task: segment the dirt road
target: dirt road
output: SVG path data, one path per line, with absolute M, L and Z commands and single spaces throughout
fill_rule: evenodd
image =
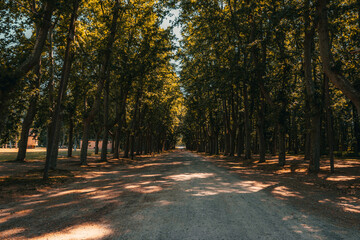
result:
M 175 151 L 128 166 L 119 166 L 103 170 L 95 171 L 88 175 L 86 180 L 70 184 L 60 189 L 53 189 L 43 193 L 27 197 L 20 201 L 0 206 L 0 239 L 163 239 L 309 239 L 360 239 L 360 231 L 337 225 L 332 219 L 324 218 L 300 211 L 288 202 L 274 198 L 265 191 L 272 183 L 247 180 L 242 180 L 240 176 L 233 174 L 190 152 L 182 151 Z

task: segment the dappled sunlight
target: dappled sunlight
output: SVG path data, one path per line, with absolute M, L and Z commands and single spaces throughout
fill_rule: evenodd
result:
M 320 230 L 316 228 L 310 226 L 306 224 L 301 224 L 302 227 L 306 230 L 310 232 L 319 232 Z
M 234 188 L 215 187 L 214 187 L 209 186 L 204 188 L 196 187 L 195 187 L 191 189 L 185 190 L 185 192 L 191 193 L 192 196 L 200 197 L 211 196 L 221 194 L 238 194 L 249 193 L 246 191 Z
M 96 169 L 85 181 L 81 181 L 56 189 L 48 188 L 38 195 L 21 200 L 18 205 L 10 204 L 7 209 L 0 210 L 0 219 L 2 227 L 0 231 L 0 239 L 95 239 L 126 239 L 127 234 L 135 236 L 140 227 L 156 222 L 154 218 L 174 220 L 178 217 L 192 217 L 192 213 L 197 214 L 203 214 L 202 208 L 197 212 L 192 208 L 193 204 L 199 204 L 209 210 L 207 214 L 195 216 L 204 219 L 222 208 L 217 206 L 241 208 L 251 208 L 251 211 L 264 211 L 264 215 L 271 221 L 279 220 L 291 234 L 298 233 L 305 238 L 309 235 L 313 240 L 322 235 L 322 230 L 308 218 L 300 213 L 286 210 L 286 205 L 296 199 L 296 201 L 308 196 L 302 192 L 282 181 L 290 178 L 285 174 L 280 176 L 273 172 L 259 176 L 259 172 L 251 165 L 251 169 L 240 177 L 235 174 L 226 174 L 231 171 L 214 168 L 209 161 L 204 161 L 197 158 L 191 162 L 186 159 L 182 162 L 179 157 L 174 157 L 171 163 L 167 157 L 164 161 L 149 161 L 139 162 L 127 166 L 126 170 L 121 167 L 108 170 Z M 332 202 L 323 196 L 324 203 L 336 205 L 340 209 L 349 213 L 360 213 L 360 205 L 357 198 L 337 198 L 338 202 Z M 242 168 L 249 168 L 235 162 L 229 165 L 234 171 L 245 172 Z M 313 184 L 310 180 L 300 183 L 304 186 Z M 284 208 L 285 210 L 278 213 L 271 212 L 275 209 Z M 269 206 L 269 211 L 261 209 L 260 205 Z M 182 210 L 188 207 L 187 202 L 192 206 L 188 209 Z M 326 175 L 331 179 L 336 176 Z M 273 196 L 277 198 L 285 201 L 275 200 Z M 141 239 L 147 239 L 143 234 Z M 191 163 L 191 167 L 185 166 Z M 187 210 L 192 211 L 188 215 Z M 31 220 L 37 219 L 36 223 Z M 233 209 L 229 211 L 238 211 Z
M 76 189 L 69 190 L 63 191 L 53 194 L 49 195 L 49 197 L 57 197 L 70 194 L 83 193 L 94 192 L 98 190 L 97 188 L 91 187 L 90 188 Z
M 356 205 L 354 205 L 343 203 L 338 204 L 343 207 L 342 208 L 345 210 L 343 211 L 354 213 L 360 214 L 360 206 L 358 205 L 354 206 Z
M 107 194 L 96 194 L 98 195 L 90 196 L 89 199 L 96 200 L 111 200 L 119 196 L 120 195 L 116 195 L 112 194 L 111 195 Z
M 88 173 L 88 174 L 84 176 L 84 178 L 88 179 L 97 178 L 95 177 L 100 177 L 108 175 L 120 174 L 122 172 L 120 171 L 91 171 L 91 173 Z
M 144 175 L 140 175 L 140 177 L 145 178 L 158 177 L 163 175 L 159 174 L 146 174 Z
M 31 240 L 59 240 L 78 239 L 87 240 L 98 239 L 106 237 L 112 234 L 114 232 L 107 225 L 92 223 L 85 223 L 80 225 L 67 228 L 61 231 L 56 232 L 52 233 L 48 233 L 38 237 L 31 238 Z
M 140 169 L 149 167 L 162 166 L 181 165 L 185 163 L 181 162 L 168 162 L 164 163 L 162 162 L 158 163 L 154 162 L 155 163 L 148 163 L 140 165 L 130 166 L 129 169 Z
M 46 200 L 37 200 L 33 201 L 29 201 L 22 204 L 23 205 L 25 206 L 38 204 L 46 202 Z
M 78 203 L 78 201 L 70 201 L 72 202 L 61 203 L 53 205 L 52 205 L 45 207 L 45 209 L 56 208 L 60 207 L 64 207 L 72 205 Z
M 171 201 L 163 200 L 159 200 L 161 201 L 158 201 L 154 204 L 157 206 L 167 206 L 173 204 Z
M 246 167 L 236 166 L 232 166 L 229 168 L 234 169 L 246 169 Z
M 225 182 L 219 182 L 219 184 L 215 185 L 210 185 L 202 187 L 195 187 L 184 191 L 191 193 L 192 196 L 202 197 L 207 196 L 209 196 L 221 194 L 242 194 L 255 193 L 260 191 L 268 187 L 276 184 L 275 182 L 269 183 L 264 183 L 256 181 L 241 181 L 239 182 L 230 184 Z
M 339 175 L 341 176 L 330 176 L 326 178 L 326 180 L 331 181 L 347 181 L 354 180 L 359 177 L 355 176 L 343 176 Z
M 324 204 L 331 204 L 339 208 L 340 208 L 346 212 L 360 214 L 360 202 L 358 198 L 354 197 L 342 197 L 337 199 L 341 200 L 340 201 L 340 202 L 329 199 L 328 198 L 320 200 L 317 202 Z
M 120 196 L 123 191 L 117 190 L 99 190 L 95 192 L 92 192 L 86 193 L 89 199 L 98 200 L 107 200 L 115 198 Z
M 321 236 L 316 234 L 317 233 L 321 232 L 321 230 L 317 228 L 309 226 L 310 225 L 305 224 L 302 224 L 294 226 L 291 227 L 295 233 L 301 234 L 311 234 L 311 238 L 314 239 L 320 239 L 318 240 L 327 239 Z
M 133 189 L 133 191 L 137 191 L 136 192 L 148 194 L 149 193 L 159 192 L 159 191 L 163 190 L 163 188 L 159 186 L 147 186 L 145 187 L 144 187 Z
M 26 230 L 24 229 L 26 228 L 13 228 L 8 230 L 2 231 L 0 231 L 0 237 L 9 239 L 13 239 L 13 236 L 17 234 L 21 233 Z
M 6 216 L 1 218 L 0 219 L 0 224 L 5 222 L 11 219 L 23 217 L 28 215 L 34 210 L 30 209 L 25 209 L 27 210 L 22 210 L 15 212 L 8 212 L 4 214 Z
M 301 198 L 300 199 L 305 198 L 300 193 L 292 190 L 285 186 L 280 186 L 276 187 L 271 191 L 275 196 L 280 198 L 281 199 L 285 199 L 289 197 Z
M 277 182 L 270 182 L 266 183 L 257 181 L 242 181 L 234 184 L 235 186 L 239 186 L 246 190 L 246 191 L 250 193 L 251 192 L 258 192 L 264 189 L 273 185 L 277 184 Z
M 150 193 L 158 192 L 163 190 L 163 188 L 159 186 L 155 185 L 151 186 L 143 186 L 140 184 L 128 184 L 124 186 L 124 188 L 134 192 L 143 193 L 147 194 Z
M 187 174 L 183 174 L 171 175 L 163 178 L 168 179 L 170 179 L 176 181 L 188 181 L 194 179 L 203 179 L 215 176 L 215 174 L 211 173 L 185 173 Z
M 132 174 L 128 175 L 123 175 L 122 178 L 131 178 L 136 177 L 140 174 Z

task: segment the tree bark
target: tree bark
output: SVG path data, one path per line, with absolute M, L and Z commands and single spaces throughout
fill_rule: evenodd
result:
M 224 155 L 228 155 L 230 151 L 230 128 L 229 124 L 230 120 L 229 121 L 229 116 L 227 108 L 226 100 L 223 100 L 224 118 L 225 136 L 225 144 Z M 202 149 L 201 150 L 202 152 Z
M 109 129 L 108 124 L 109 126 L 108 120 L 109 116 L 109 94 L 110 78 L 107 78 L 105 83 L 104 94 L 104 109 L 103 128 L 103 139 L 102 144 L 101 157 L 100 161 L 104 161 L 103 162 L 107 161 L 107 149 L 109 134 Z
M 279 148 L 278 165 L 280 166 L 284 166 L 286 162 L 286 132 L 284 124 L 280 123 L 279 124 L 279 129 L 278 133 L 279 139 Z
M 98 154 L 99 152 L 99 133 L 96 133 L 95 142 L 95 154 Z
M 329 149 L 330 168 L 331 173 L 334 173 L 334 152 L 333 154 L 334 148 L 334 139 L 333 128 L 332 113 L 330 103 L 331 102 L 329 88 L 329 81 L 326 75 L 324 75 L 324 83 L 325 99 L 325 103 L 326 123 L 327 134 L 327 138 Z
M 69 125 L 68 142 L 68 148 L 67 157 L 72 157 L 73 141 L 74 124 L 74 122 L 72 121 L 74 121 L 72 117 L 70 117 Z
M 356 141 L 354 148 L 354 153 L 357 157 L 359 155 L 360 147 L 360 127 L 359 123 L 360 123 L 359 115 L 354 104 L 352 104 L 353 108 L 352 110 L 353 114 L 354 133 L 354 134 Z
M 130 132 L 128 129 L 126 133 L 126 138 L 124 150 L 124 156 L 122 157 L 126 158 L 129 158 L 129 152 L 130 136 Z
M 305 107 L 305 138 L 304 155 L 304 159 L 306 160 L 310 160 L 311 156 L 311 130 L 310 107 L 309 98 L 306 92 Z
M 259 140 L 259 156 L 260 154 L 259 162 L 261 163 L 265 162 L 266 147 L 265 138 L 265 130 L 264 132 L 265 126 L 265 120 L 264 122 L 265 116 L 265 104 L 263 98 L 261 98 L 260 101 L 260 110 L 258 107 L 258 120 L 257 125 Z
M 231 109 L 232 123 L 229 123 L 229 125 L 233 125 L 230 128 L 230 156 L 234 156 L 235 152 L 236 134 L 236 126 L 238 125 L 237 123 L 237 119 L 235 111 L 235 107 L 234 98 L 233 90 L 232 89 L 232 94 L 230 103 L 231 105 Z
M 304 64 L 305 82 L 307 94 L 309 101 L 310 105 L 311 125 L 311 151 L 309 169 L 312 172 L 318 173 L 320 169 L 320 160 L 321 124 L 321 113 L 319 99 L 316 95 L 316 85 L 312 75 L 312 49 L 314 34 L 315 29 L 311 27 L 310 16 L 310 0 L 306 0 L 304 8 L 305 35 L 304 46 Z
M 122 131 L 122 127 L 119 122 L 119 124 L 116 128 L 115 139 L 114 154 L 114 158 L 117 158 L 118 160 L 119 156 L 120 140 L 121 133 Z
M 137 134 L 138 120 L 139 116 L 140 117 L 138 112 L 139 110 L 140 98 L 142 93 L 142 89 L 143 88 L 139 89 L 136 97 L 136 101 L 135 104 L 131 129 L 130 140 L 130 156 L 132 160 L 134 158 L 135 144 L 135 138 Z
M 30 97 L 30 101 L 28 110 L 22 124 L 22 126 L 20 138 L 18 145 L 18 152 L 16 160 L 21 162 L 25 160 L 26 156 L 27 146 L 30 128 L 32 124 L 37 111 L 37 105 L 40 91 L 38 89 L 40 85 L 40 80 L 41 76 L 40 67 L 40 62 L 39 65 L 35 67 L 36 79 L 33 84 L 33 89 L 35 89 L 36 93 L 35 93 Z
M 250 159 L 251 157 L 251 135 L 249 110 L 248 93 L 247 86 L 245 83 L 244 86 L 243 92 L 244 98 L 244 129 L 245 135 L 244 133 L 245 141 L 245 159 Z
M 46 160 L 43 178 L 44 180 L 48 180 L 48 173 L 50 166 L 56 167 L 57 152 L 59 139 L 59 134 L 61 122 L 61 118 L 60 116 L 62 107 L 62 103 L 64 98 L 66 94 L 67 85 L 70 74 L 73 55 L 71 51 L 72 44 L 74 40 L 75 34 L 75 25 L 77 18 L 77 13 L 79 6 L 80 0 L 75 0 L 73 4 L 73 13 L 72 11 L 69 27 L 68 36 L 62 72 L 59 87 L 57 99 L 50 125 L 50 132 L 55 134 L 52 137 L 50 134 L 48 141 Z

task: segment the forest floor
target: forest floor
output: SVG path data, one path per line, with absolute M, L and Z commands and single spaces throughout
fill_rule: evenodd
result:
M 139 157 L 133 161 L 123 159 L 119 160 L 111 159 L 105 163 L 98 162 L 98 156 L 89 156 L 89 166 L 80 167 L 78 157 L 59 159 L 58 170 L 52 172 L 50 181 L 46 184 L 41 181 L 41 171 L 44 161 L 35 159 L 22 163 L 5 161 L 0 163 L 0 239 L 203 239 L 357 239 L 360 235 L 360 210 L 359 189 L 360 161 L 355 159 L 336 159 L 336 173 L 330 175 L 324 159 L 321 173 L 317 175 L 306 174 L 306 164 L 298 157 L 289 157 L 287 165 L 283 168 L 276 167 L 276 157 L 269 156 L 266 164 L 258 164 L 256 158 L 245 161 L 234 157 L 212 156 L 185 151 L 176 150 L 153 157 L 149 156 Z

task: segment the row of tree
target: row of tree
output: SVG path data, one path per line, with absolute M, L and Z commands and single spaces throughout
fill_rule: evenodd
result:
M 170 28 L 166 29 L 161 28 L 161 24 L 170 6 L 167 1 L 136 0 L 91 0 L 87 1 L 75 0 L 50 0 L 28 1 L 1 1 L 0 18 L 0 84 L 0 127 L 1 141 L 5 143 L 20 135 L 18 161 L 25 161 L 27 141 L 30 128 L 45 142 L 47 150 L 44 179 L 48 178 L 49 169 L 56 169 L 59 144 L 64 137 L 68 148 L 68 157 L 72 155 L 73 142 L 80 138 L 82 142 L 80 160 L 82 164 L 86 164 L 89 139 L 102 140 L 101 153 L 101 161 L 107 161 L 107 146 L 111 137 L 114 157 L 119 158 L 121 148 L 124 152 L 124 157 L 132 157 L 136 154 L 151 153 L 174 147 L 176 142 L 177 134 L 176 127 L 179 121 L 177 116 L 181 106 L 181 94 L 176 74 L 170 61 L 173 56 L 172 35 Z
M 331 171 L 334 171 L 334 152 L 353 151 L 356 155 L 360 150 L 360 133 L 359 122 L 360 102 L 359 73 L 360 55 L 357 49 L 360 45 L 360 0 L 281 0 L 261 0 L 257 1 L 241 0 L 201 0 L 197 1 L 183 0 L 181 4 L 182 12 L 179 20 L 184 26 L 182 48 L 180 55 L 183 66 L 181 74 L 181 83 L 185 93 L 185 104 L 188 110 L 182 125 L 182 130 L 187 148 L 214 154 L 242 155 L 246 158 L 251 158 L 252 154 L 259 154 L 260 162 L 264 162 L 266 153 L 278 154 L 279 165 L 284 166 L 287 153 L 305 153 L 305 159 L 310 160 L 309 169 L 314 172 L 320 171 L 320 154 L 329 154 L 331 162 Z

